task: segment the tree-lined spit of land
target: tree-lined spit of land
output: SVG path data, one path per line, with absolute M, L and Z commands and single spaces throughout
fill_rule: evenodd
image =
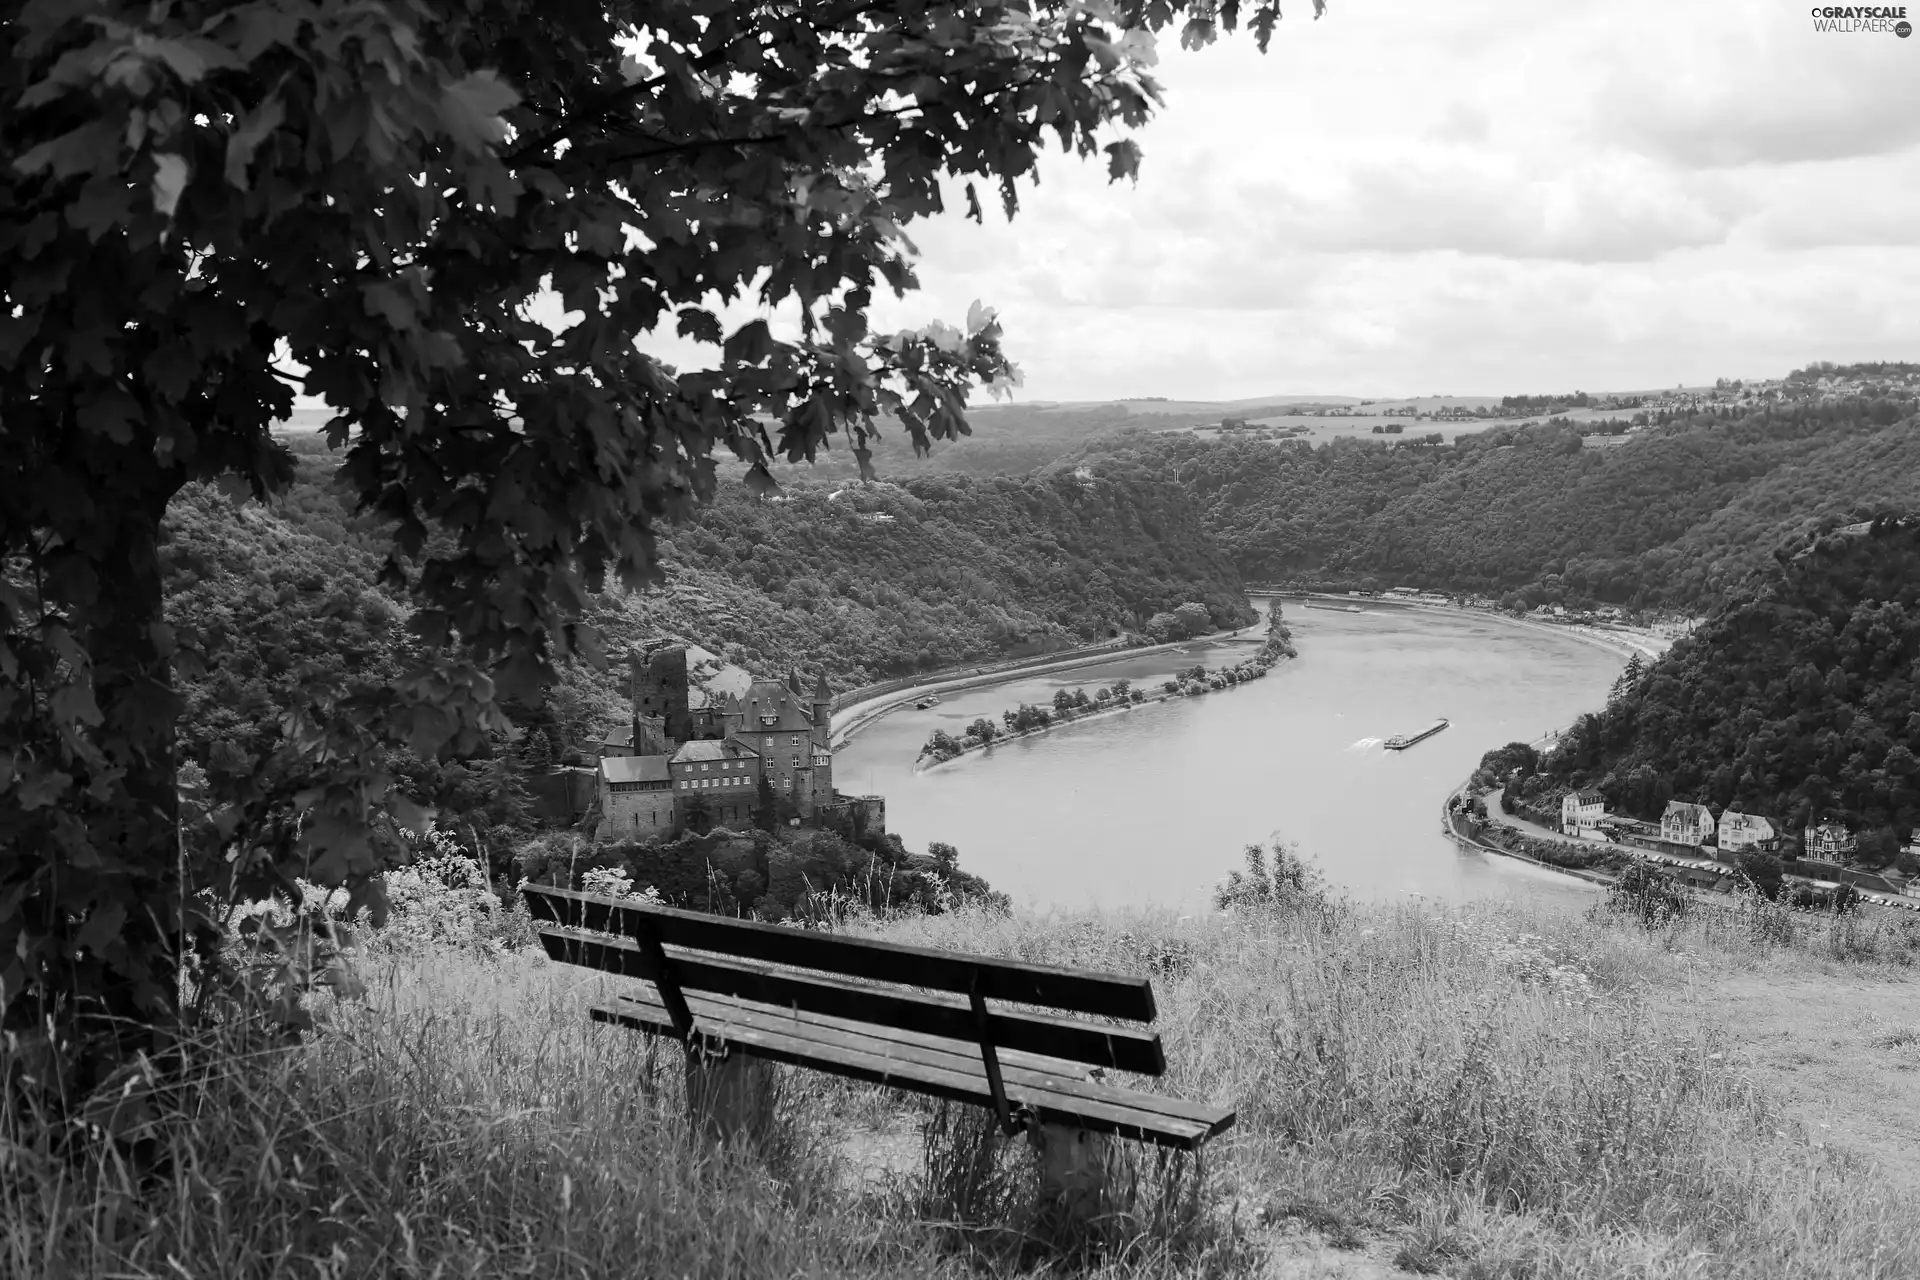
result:
M 1056 726 L 1171 698 L 1200 696 L 1264 677 L 1278 662 L 1296 655 L 1277 601 L 1270 606 L 1265 638 L 1259 650 L 1245 659 L 1212 669 L 1201 663 L 1181 670 L 1154 689 L 1133 689 L 1131 679 L 1119 678 L 1089 695 L 1084 688 L 1057 690 L 1049 707 L 1023 703 L 1000 713 L 1001 726 L 986 717 L 976 718 L 958 738 L 936 729 L 920 752 L 920 759 L 933 766 L 972 751 L 984 750 L 998 741 L 1044 732 Z M 1190 625 L 1200 628 L 1188 635 L 1205 635 L 1204 608 L 1185 605 L 1168 617 L 1164 627 L 1158 617 L 1147 624 L 1150 632 L 1160 625 L 1160 634 Z

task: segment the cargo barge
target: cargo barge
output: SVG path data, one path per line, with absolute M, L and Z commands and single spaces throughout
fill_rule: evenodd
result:
M 1404 750 L 1428 738 L 1449 727 L 1450 722 L 1444 717 L 1422 730 L 1410 735 L 1396 735 L 1387 739 L 1383 745 L 1389 750 Z

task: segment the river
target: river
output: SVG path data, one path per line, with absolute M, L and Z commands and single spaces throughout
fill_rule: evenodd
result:
M 1300 656 L 1245 686 L 1069 724 L 916 773 L 913 758 L 935 727 L 958 736 L 969 722 L 1024 702 L 1048 703 L 1059 687 L 1094 689 L 1120 676 L 1155 685 L 1180 666 L 1234 662 L 1259 646 L 1258 637 L 1193 645 L 1187 653 L 1140 657 L 948 695 L 938 708 L 898 710 L 860 732 L 835 758 L 839 789 L 886 796 L 889 828 L 917 850 L 938 839 L 959 848 L 961 865 L 1030 908 L 1158 905 L 1200 909 L 1249 843 L 1279 836 L 1313 857 L 1331 881 L 1362 899 L 1389 899 L 1411 894 L 1447 900 L 1521 893 L 1582 901 L 1594 891 L 1581 882 L 1504 858 L 1461 852 L 1439 832 L 1438 808 L 1486 750 L 1516 739 L 1534 739 L 1602 703 L 1624 657 L 1580 640 L 1470 614 L 1380 607 L 1358 614 L 1308 609 L 1290 600 L 1283 607 Z M 1401 753 L 1384 749 L 1385 737 L 1422 728 L 1443 715 L 1452 727 Z

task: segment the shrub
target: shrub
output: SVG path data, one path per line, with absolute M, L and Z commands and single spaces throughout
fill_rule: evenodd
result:
M 1616 914 L 1635 918 L 1651 930 L 1686 914 L 1690 904 L 1686 892 L 1649 863 L 1636 859 L 1609 886 L 1604 906 Z
M 1214 902 L 1217 909 L 1230 912 L 1277 911 L 1292 913 L 1327 910 L 1332 900 L 1324 874 L 1299 853 L 1297 846 L 1274 839 L 1270 851 L 1255 842 L 1244 847 L 1244 869 L 1230 872 L 1227 879 L 1214 892 Z

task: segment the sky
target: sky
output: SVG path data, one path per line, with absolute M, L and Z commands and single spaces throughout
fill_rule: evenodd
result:
M 1244 32 L 1197 53 L 1162 35 L 1156 69 L 1167 100 L 1155 121 L 1134 135 L 1146 154 L 1138 184 L 1108 185 L 1102 166 L 1051 153 L 1011 225 L 990 208 L 984 228 L 955 214 L 908 228 L 922 252 L 919 293 L 876 309 L 880 328 L 962 320 L 975 297 L 997 308 L 1029 401 L 1121 398 L 1234 399 L 1279 393 L 1394 396 L 1645 389 L 1785 373 L 1812 360 L 1920 359 L 1920 36 L 1816 32 L 1808 4 L 1769 0 L 1734 6 L 1690 0 L 1561 0 L 1548 4 L 1455 0 L 1333 0 L 1319 22 L 1305 0 L 1290 6 L 1265 57 Z
M 997 311 L 1028 402 L 1158 397 L 1207 401 L 1318 394 L 1382 398 L 1643 390 L 1781 375 L 1816 360 L 1920 359 L 1920 36 L 1816 31 L 1811 5 L 1793 0 L 1551 0 L 1334 0 L 1316 22 L 1310 0 L 1294 0 L 1264 56 L 1244 31 L 1197 52 L 1163 32 L 1154 69 L 1166 104 L 1134 137 L 1146 156 L 1137 182 L 1108 183 L 1104 164 L 1049 152 L 1012 223 L 989 200 L 984 226 L 953 212 L 906 228 L 921 252 L 917 293 L 875 301 L 877 330 L 963 322 L 976 298 Z M 715 350 L 658 333 L 641 347 L 683 369 L 709 366 Z M 729 329 L 755 313 L 736 305 L 721 311 Z M 568 323 L 555 297 L 548 323 Z

